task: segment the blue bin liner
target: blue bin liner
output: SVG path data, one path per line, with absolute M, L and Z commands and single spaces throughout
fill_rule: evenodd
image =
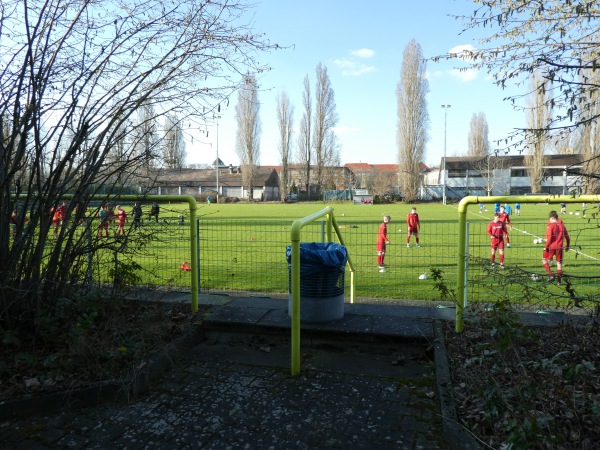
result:
M 344 290 L 344 283 L 345 265 L 347 264 L 348 254 L 345 246 L 335 243 L 313 243 L 300 243 L 300 280 L 301 296 L 306 297 L 319 297 L 324 298 L 337 296 L 343 294 Z M 289 273 L 289 292 L 291 292 L 291 246 L 287 246 L 286 251 Z

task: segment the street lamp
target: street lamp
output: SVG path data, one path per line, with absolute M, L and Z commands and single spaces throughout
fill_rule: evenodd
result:
M 441 106 L 444 110 L 445 117 L 444 126 L 445 124 L 444 135 L 444 147 L 443 170 L 443 204 L 446 205 L 446 146 L 447 140 L 446 142 L 447 130 L 447 110 L 452 106 L 450 105 L 441 105 Z
M 219 201 L 219 147 L 219 125 L 218 120 L 222 117 L 218 115 L 212 117 L 216 120 L 216 202 L 218 205 Z

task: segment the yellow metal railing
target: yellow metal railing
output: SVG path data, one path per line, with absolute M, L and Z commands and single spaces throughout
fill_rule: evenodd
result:
M 465 197 L 459 202 L 458 209 L 459 216 L 457 274 L 457 283 L 456 287 L 457 299 L 455 328 L 456 332 L 462 332 L 464 327 L 464 310 L 466 307 L 466 290 L 465 269 L 467 262 L 466 245 L 467 211 L 469 205 L 482 203 L 485 204 L 492 204 L 499 203 L 503 206 L 506 202 L 511 204 L 518 203 L 526 204 L 531 203 L 546 203 L 550 204 L 569 203 L 596 203 L 600 201 L 600 196 L 596 195 L 584 195 L 580 196 L 566 195 L 549 196 L 545 195 L 530 195 L 526 196 L 469 196 Z
M 327 208 L 293 222 L 291 232 L 291 343 L 291 372 L 292 376 L 299 375 L 300 371 L 300 251 L 301 231 L 304 226 L 321 218 L 326 216 L 326 241 L 332 242 L 334 231 L 340 244 L 345 245 L 338 226 L 334 216 L 332 206 Z M 355 269 L 348 254 L 348 259 L 347 264 L 350 270 L 350 302 L 354 303 L 354 275 Z

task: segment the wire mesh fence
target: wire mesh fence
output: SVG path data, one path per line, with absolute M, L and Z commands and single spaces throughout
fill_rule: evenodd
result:
M 159 220 L 150 220 L 146 211 L 139 227 L 129 221 L 125 236 L 116 235 L 116 224 L 111 224 L 109 238 L 101 238 L 96 235 L 97 219 L 92 217 L 91 238 L 98 248 L 90 262 L 94 281 L 112 284 L 116 275 L 123 277 L 131 276 L 135 284 L 157 289 L 189 289 L 191 285 L 191 267 L 199 264 L 199 287 L 204 293 L 237 292 L 287 296 L 289 291 L 289 273 L 285 250 L 290 243 L 291 221 L 275 218 L 264 220 L 220 219 L 204 218 L 198 221 L 199 262 L 191 261 L 190 250 L 189 218 L 187 212 L 163 206 Z M 504 268 L 500 268 L 500 255 L 496 254 L 496 265 L 492 266 L 490 256 L 490 239 L 486 230 L 487 222 L 471 222 L 468 227 L 467 298 L 469 302 L 493 302 L 506 299 L 525 309 L 540 310 L 574 307 L 589 311 L 597 307 L 599 299 L 600 269 L 600 228 L 594 223 L 582 220 L 567 224 L 571 240 L 571 250 L 564 255 L 562 284 L 549 283 L 541 262 L 546 225 L 544 221 L 529 221 L 520 219 L 509 232 L 510 246 L 504 249 Z M 339 221 L 338 225 L 355 268 L 355 297 L 363 301 L 375 302 L 395 300 L 453 301 L 440 295 L 440 282 L 452 291 L 457 285 L 457 264 L 458 223 L 445 221 L 430 221 L 422 223 L 418 247 L 414 236 L 407 242 L 405 226 L 392 223 L 388 227 L 389 244 L 386 251 L 384 271 L 378 267 L 376 242 L 379 222 L 355 224 Z M 302 242 L 322 242 L 325 235 L 324 222 L 304 226 L 302 233 Z M 442 272 L 442 280 L 434 280 L 431 275 L 432 268 Z M 345 295 L 349 297 L 349 276 L 345 276 Z M 551 265 L 552 270 L 556 275 L 556 265 Z
M 150 206 L 144 206 L 142 215 L 138 222 L 130 211 L 131 205 L 125 205 L 128 217 L 122 234 L 118 233 L 118 221 L 116 217 L 109 219 L 106 230 L 100 233 L 100 220 L 95 216 L 89 216 L 86 223 L 82 223 L 82 231 L 89 235 L 89 248 L 93 249 L 86 261 L 89 278 L 99 285 L 133 285 L 155 289 L 187 289 L 191 287 L 192 266 L 190 244 L 189 212 L 180 208 L 172 208 L 167 205 L 161 205 L 161 210 L 158 216 L 150 216 Z
M 288 269 L 285 250 L 290 243 L 290 222 L 278 220 L 263 221 L 217 220 L 202 220 L 200 228 L 200 271 L 201 288 L 207 290 L 231 290 L 288 293 Z M 385 273 L 379 272 L 376 255 L 376 246 L 378 222 L 370 226 L 340 225 L 347 250 L 356 268 L 356 295 L 365 298 L 378 298 L 433 299 L 432 284 L 416 283 L 419 274 L 427 272 L 433 258 L 438 267 L 442 267 L 450 273 L 456 273 L 456 260 L 444 245 L 406 248 L 404 243 L 397 244 L 401 251 L 390 251 L 385 261 L 387 269 Z M 324 222 L 304 226 L 302 237 L 303 242 L 321 242 L 324 232 Z M 447 233 L 457 226 L 450 224 L 444 224 Z M 389 249 L 395 248 L 390 244 Z
M 545 244 L 546 222 L 521 220 L 509 232 L 509 243 L 504 250 L 504 268 L 500 267 L 500 255 L 496 254 L 495 265 L 492 265 L 490 241 L 483 224 L 470 224 L 468 286 L 469 284 L 469 300 L 474 301 L 491 301 L 505 299 L 528 308 L 542 310 L 575 307 L 588 309 L 595 308 L 599 301 L 600 273 L 600 256 L 599 229 L 596 224 L 586 221 L 570 222 L 567 226 L 571 239 L 570 250 L 563 255 L 561 284 L 557 285 L 558 272 L 555 260 L 550 262 L 550 266 L 554 280 L 548 283 L 548 274 L 542 264 L 542 257 Z
M 499 267 L 500 257 L 496 254 L 496 266 L 492 267 L 490 257 L 490 239 L 484 222 L 470 223 L 469 230 L 467 297 L 469 302 L 490 302 L 506 299 L 529 309 L 542 309 L 573 306 L 593 309 L 597 303 L 600 274 L 600 258 L 599 229 L 595 225 L 581 222 L 569 229 L 571 237 L 571 251 L 565 254 L 562 286 L 546 282 L 547 276 L 540 262 L 544 245 L 536 242 L 545 236 L 545 223 L 521 221 L 509 233 L 510 245 L 504 252 L 504 270 Z M 388 227 L 389 244 L 386 251 L 384 272 L 378 268 L 376 245 L 379 222 L 357 225 L 339 224 L 350 257 L 355 267 L 355 297 L 372 302 L 394 299 L 417 300 L 441 300 L 437 283 L 430 275 L 432 267 L 441 271 L 444 284 L 451 290 L 456 287 L 458 226 L 455 222 L 431 221 L 423 224 L 418 247 L 414 236 L 407 242 L 406 229 L 392 224 Z M 289 280 L 286 249 L 290 242 L 291 221 L 273 220 L 253 220 L 205 219 L 200 221 L 200 286 L 203 291 L 244 291 L 288 295 Z M 321 242 L 324 232 L 324 224 L 312 224 L 303 229 L 302 242 Z M 346 292 L 348 295 L 349 283 L 346 276 Z

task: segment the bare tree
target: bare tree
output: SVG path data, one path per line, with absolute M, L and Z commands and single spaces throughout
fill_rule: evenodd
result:
M 293 127 L 293 116 L 294 108 L 290 101 L 289 97 L 285 91 L 277 95 L 277 110 L 279 130 L 279 148 L 281 159 L 281 172 L 280 177 L 281 199 L 283 202 L 287 197 L 290 175 L 289 174 L 289 166 Z
M 552 118 L 551 102 L 549 100 L 549 91 L 546 90 L 547 85 L 541 79 L 536 71 L 531 78 L 531 96 L 529 100 L 529 107 L 527 111 L 527 122 L 531 132 L 528 137 L 528 151 L 525 158 L 525 163 L 531 184 L 531 192 L 534 194 L 541 193 L 544 174 L 546 147 L 548 140 L 547 130 Z
M 316 158 L 317 184 L 317 191 L 321 192 L 323 184 L 323 170 L 326 165 L 330 165 L 335 158 L 337 146 L 333 129 L 337 123 L 338 119 L 334 96 L 334 92 L 331 86 L 326 67 L 319 63 L 316 70 L 315 107 L 314 123 L 313 146 Z
M 377 169 L 372 172 L 371 176 L 371 180 L 370 184 L 374 194 L 383 197 L 386 193 L 391 191 L 393 187 L 397 184 L 398 180 L 397 173 L 385 170 L 377 170 Z
M 581 172 L 587 175 L 583 177 L 583 194 L 596 194 L 600 193 L 600 125 L 597 121 L 593 121 L 580 128 L 575 145 L 577 149 L 583 156 L 583 165 Z M 590 116 L 598 116 L 600 109 L 600 94 L 596 91 L 591 93 L 590 102 Z M 596 83 L 600 84 L 600 75 L 597 71 L 594 75 Z M 573 169 L 567 168 L 567 172 Z
M 482 68 L 492 75 L 497 85 L 503 89 L 510 84 L 526 85 L 531 73 L 539 71 L 545 85 L 539 88 L 554 94 L 547 97 L 554 110 L 561 112 L 553 117 L 550 123 L 544 123 L 544 130 L 554 129 L 558 131 L 573 129 L 598 120 L 600 111 L 593 109 L 593 94 L 598 88 L 594 75 L 600 64 L 598 53 L 598 22 L 600 11 L 594 1 L 577 2 L 560 0 L 546 0 L 542 3 L 511 0 L 500 0 L 491 2 L 484 0 L 474 0 L 475 6 L 473 16 L 464 18 L 467 30 L 482 28 L 489 29 L 488 35 L 479 40 L 478 48 L 434 57 L 433 61 L 442 58 L 456 58 L 470 62 L 474 68 Z M 507 138 L 504 142 L 519 148 L 525 141 L 525 135 L 522 140 Z M 506 98 L 518 107 L 521 93 Z M 515 131 L 521 133 L 535 130 L 528 128 Z
M 133 151 L 123 151 L 118 158 L 109 158 L 111 149 L 126 142 L 136 147 L 135 137 L 148 136 L 135 118 L 146 105 L 154 109 L 156 118 L 175 113 L 199 125 L 219 101 L 227 97 L 237 84 L 239 73 L 261 71 L 266 69 L 258 60 L 261 51 L 277 48 L 242 24 L 248 22 L 239 18 L 249 9 L 242 2 L 199 2 L 191 0 L 124 2 L 118 0 L 69 2 L 33 0 L 27 2 L 5 0 L 0 7 L 0 53 L 4 61 L 0 69 L 0 267 L 0 320 L 4 330 L 18 325 L 32 328 L 37 315 L 44 311 L 51 311 L 57 298 L 71 286 L 76 290 L 84 284 L 88 257 L 100 246 L 115 246 L 115 255 L 121 247 L 111 240 L 90 243 L 91 220 L 82 231 L 78 226 L 87 208 L 90 215 L 98 208 L 89 204 L 91 194 L 118 194 L 120 187 L 114 184 L 116 174 L 127 178 L 144 160 Z M 52 222 L 50 211 L 67 194 L 73 197 L 66 209 L 65 224 L 54 239 L 47 238 Z M 30 221 L 20 225 L 18 239 L 12 239 L 9 226 L 10 214 L 18 206 L 27 213 Z
M 397 86 L 398 118 L 397 138 L 399 154 L 399 168 L 401 172 L 402 194 L 407 201 L 413 201 L 417 199 L 418 191 L 421 180 L 421 165 L 428 136 L 427 132 L 429 120 L 426 97 L 428 90 L 428 82 L 426 78 L 426 65 L 420 45 L 413 38 L 404 50 L 402 66 L 401 79 Z
M 135 143 L 134 143 L 136 155 L 143 161 L 143 165 L 145 176 L 150 177 L 150 169 L 158 166 L 158 160 L 161 156 L 160 153 L 158 127 L 158 117 L 154 108 L 149 99 L 142 103 L 141 107 L 137 112 L 137 123 L 135 127 Z
M 502 181 L 498 175 L 505 169 L 505 163 L 503 158 L 493 155 L 487 155 L 473 160 L 470 165 L 474 169 L 473 177 L 480 176 L 483 180 L 483 187 L 489 197 L 494 194 L 494 188 Z M 499 195 L 505 193 L 496 193 Z
M 237 149 L 241 164 L 242 176 L 242 182 L 247 190 L 250 202 L 254 199 L 253 192 L 257 170 L 260 158 L 260 142 L 261 126 L 259 114 L 260 106 L 258 99 L 258 89 L 256 78 L 252 75 L 246 75 L 242 84 L 238 91 L 238 101 L 236 105 L 237 135 Z
M 477 113 L 479 114 L 474 113 L 471 119 L 470 125 L 470 129 L 468 137 L 468 151 L 467 156 L 480 157 L 484 157 L 490 154 L 489 131 L 488 125 L 484 112 Z
M 180 169 L 185 166 L 186 152 L 186 146 L 182 126 L 180 121 L 175 114 L 169 114 L 165 116 L 165 133 L 163 145 L 163 159 L 166 167 L 173 169 Z
M 306 191 L 310 197 L 310 188 L 311 168 L 313 149 L 312 151 L 311 138 L 312 108 L 312 100 L 310 84 L 308 76 L 307 74 L 304 79 L 304 83 L 303 102 L 304 110 L 299 129 L 298 150 L 298 158 L 303 167 L 305 186 Z

